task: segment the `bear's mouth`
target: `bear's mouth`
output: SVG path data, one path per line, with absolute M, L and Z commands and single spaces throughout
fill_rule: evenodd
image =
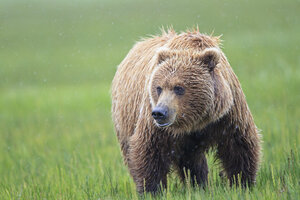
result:
M 171 125 L 172 123 L 169 122 L 161 124 L 157 122 L 156 121 L 157 126 L 163 128 L 163 127 L 167 127 Z

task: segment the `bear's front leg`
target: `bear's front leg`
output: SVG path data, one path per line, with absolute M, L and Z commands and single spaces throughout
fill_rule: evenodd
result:
M 260 140 L 258 135 L 256 129 L 250 130 L 249 128 L 245 130 L 241 131 L 238 126 L 234 126 L 233 130 L 229 131 L 227 136 L 222 138 L 218 145 L 217 155 L 221 160 L 225 171 L 230 181 L 230 185 L 234 184 L 239 184 L 239 179 L 242 186 L 250 186 L 255 183 L 256 175 L 258 168 L 259 164 L 260 148 Z
M 143 192 L 150 192 L 154 194 L 161 190 L 161 186 L 166 188 L 167 182 L 167 174 L 169 171 L 170 165 L 170 161 L 168 157 L 164 155 L 164 151 L 166 147 L 166 144 L 163 145 L 164 138 L 160 138 L 155 135 L 135 134 L 131 137 L 130 141 L 129 152 L 129 161 L 128 166 L 131 174 L 136 184 L 137 189 L 138 193 L 143 194 Z

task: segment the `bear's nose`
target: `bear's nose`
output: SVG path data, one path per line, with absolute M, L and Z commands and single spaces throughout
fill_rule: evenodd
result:
M 164 107 L 155 107 L 152 112 L 152 115 L 155 120 L 163 120 L 167 118 L 168 114 L 168 109 Z

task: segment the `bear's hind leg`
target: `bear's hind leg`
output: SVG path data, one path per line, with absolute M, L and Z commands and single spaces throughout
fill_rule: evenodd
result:
M 180 176 L 182 181 L 185 182 L 188 175 L 190 175 L 191 182 L 193 186 L 196 186 L 196 182 L 198 186 L 202 186 L 204 187 L 207 183 L 208 171 L 208 167 L 206 158 L 204 153 L 202 152 L 200 153 L 195 153 L 192 155 L 188 155 L 184 154 L 177 164 L 179 176 Z

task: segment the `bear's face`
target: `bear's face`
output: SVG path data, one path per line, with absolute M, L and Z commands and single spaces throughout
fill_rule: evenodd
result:
M 150 85 L 149 89 L 152 108 L 152 116 L 156 125 L 161 128 L 176 129 L 191 130 L 200 123 L 208 120 L 212 113 L 214 108 L 215 92 L 215 81 L 213 77 L 214 70 L 220 59 L 220 51 L 216 48 L 209 48 L 201 52 L 197 52 L 162 50 L 158 52 L 158 57 L 157 61 L 158 65 L 154 71 L 150 79 Z

